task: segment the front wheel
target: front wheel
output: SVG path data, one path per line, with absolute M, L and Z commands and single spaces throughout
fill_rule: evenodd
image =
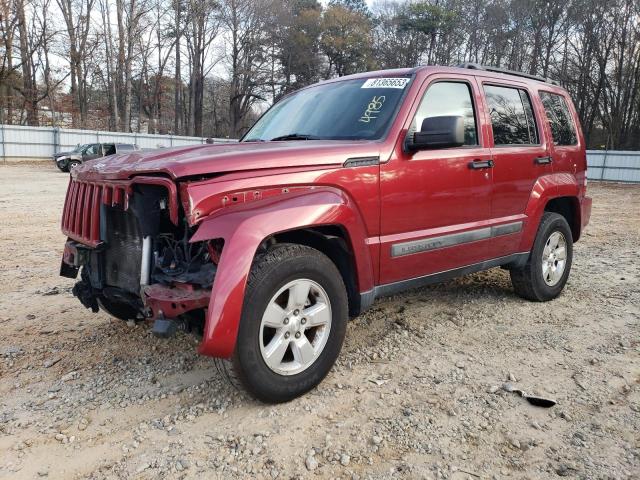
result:
M 77 160 L 70 160 L 68 164 L 68 171 L 70 171 L 76 168 L 81 165 L 81 162 Z
M 339 271 L 329 258 L 317 250 L 302 245 L 279 244 L 257 258 L 253 265 L 247 287 L 235 351 L 231 361 L 217 359 L 216 363 L 224 375 L 236 385 L 240 384 L 260 400 L 272 403 L 288 401 L 303 394 L 318 385 L 331 369 L 340 351 L 345 334 L 348 316 L 348 306 L 346 290 Z
M 56 164 L 57 167 L 60 171 L 68 173 L 69 171 L 67 162 L 61 161 L 57 161 Z
M 542 218 L 535 241 L 527 262 L 524 267 L 512 269 L 510 273 L 511 279 L 515 292 L 521 297 L 534 301 L 548 301 L 557 297 L 563 289 L 568 279 L 572 263 L 573 244 L 572 235 L 569 225 L 564 217 L 556 213 L 546 212 Z

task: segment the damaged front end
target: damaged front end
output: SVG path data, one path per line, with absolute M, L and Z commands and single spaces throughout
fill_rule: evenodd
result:
M 62 221 L 62 230 L 68 236 L 63 255 L 60 275 L 71 278 L 81 277 L 73 289 L 73 294 L 88 308 L 95 312 L 101 309 L 118 318 L 125 320 L 155 319 L 154 333 L 160 336 L 168 336 L 178 328 L 201 331 L 222 246 L 221 241 L 189 242 L 194 232 L 180 212 L 175 182 L 163 177 L 135 177 L 131 180 L 91 182 L 72 179 L 67 192 Z

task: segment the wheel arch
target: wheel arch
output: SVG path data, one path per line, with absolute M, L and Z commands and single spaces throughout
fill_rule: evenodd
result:
M 304 228 L 278 233 L 269 237 L 268 241 L 272 239 L 277 243 L 293 243 L 311 247 L 325 254 L 337 267 L 341 275 L 347 291 L 349 306 L 349 313 L 351 317 L 357 316 L 361 311 L 361 302 L 355 259 L 353 255 L 353 246 L 349 233 L 342 225 L 325 225 L 308 228 Z
M 574 243 L 580 238 L 582 227 L 582 222 L 580 204 L 580 187 L 574 175 L 567 173 L 556 173 L 539 177 L 533 186 L 525 212 L 527 219 L 521 241 L 520 251 L 529 251 L 532 247 L 542 216 L 546 211 L 558 213 L 567 219 L 570 226 Z
M 359 291 L 372 290 L 374 276 L 371 256 L 367 247 L 365 225 L 355 205 L 345 193 L 338 189 L 328 187 L 309 192 L 293 194 L 250 205 L 246 204 L 219 212 L 203 220 L 190 242 L 194 242 L 221 238 L 224 242 L 212 290 L 211 297 L 207 311 L 203 340 L 199 348 L 201 354 L 217 357 L 227 358 L 232 355 L 235 347 L 248 276 L 256 254 L 271 242 L 288 242 L 305 244 L 323 252 L 336 264 L 354 301 L 352 312 L 357 310 Z M 349 247 L 348 254 L 339 251 L 345 246 Z
M 562 197 L 556 197 L 549 199 L 545 205 L 544 210 L 546 212 L 550 212 L 557 213 L 564 217 L 569 225 L 571 230 L 573 243 L 580 239 L 581 231 L 580 206 L 578 198 L 574 196 L 564 196 Z

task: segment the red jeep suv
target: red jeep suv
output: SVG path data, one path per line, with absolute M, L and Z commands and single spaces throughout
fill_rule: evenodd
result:
M 201 332 L 200 354 L 212 356 L 225 376 L 265 402 L 285 402 L 313 388 L 328 374 L 341 349 L 348 319 L 368 308 L 376 298 L 493 267 L 509 269 L 515 293 L 531 301 L 549 301 L 560 294 L 569 276 L 574 245 L 589 220 L 592 200 L 586 196 L 586 148 L 574 107 L 566 91 L 545 79 L 467 63 L 457 68 L 432 66 L 365 73 L 334 79 L 304 88 L 281 99 L 263 115 L 238 144 L 192 146 L 151 152 L 133 152 L 88 162 L 73 170 L 62 216 L 62 229 L 67 237 L 60 275 L 80 279 L 72 291 L 86 307 L 127 320 L 152 320 L 154 334 L 167 337 L 179 328 Z

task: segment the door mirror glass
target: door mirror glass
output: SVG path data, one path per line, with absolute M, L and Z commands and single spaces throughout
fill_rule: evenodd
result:
M 422 122 L 420 131 L 414 133 L 413 141 L 410 146 L 412 150 L 416 150 L 437 148 L 458 147 L 465 144 L 465 133 L 464 118 L 461 116 L 439 116 L 425 118 Z

